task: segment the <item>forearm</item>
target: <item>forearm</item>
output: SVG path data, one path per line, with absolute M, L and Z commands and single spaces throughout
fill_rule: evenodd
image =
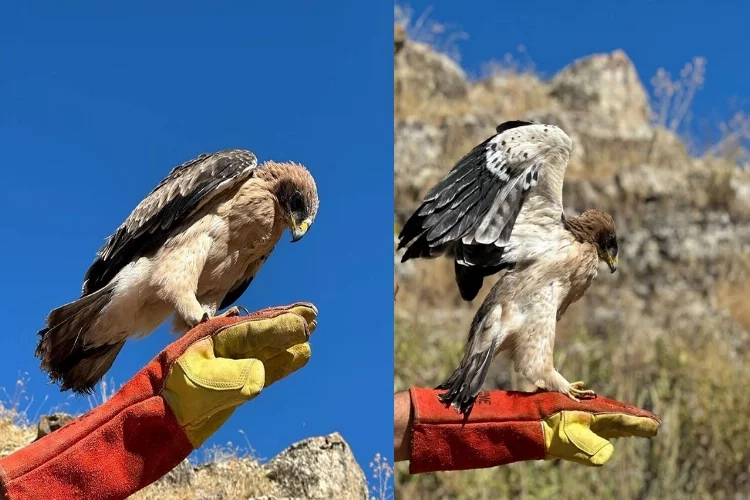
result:
M 410 460 L 411 440 L 411 430 L 413 422 L 413 414 L 411 400 L 409 391 L 402 391 L 394 395 L 394 459 L 396 462 Z

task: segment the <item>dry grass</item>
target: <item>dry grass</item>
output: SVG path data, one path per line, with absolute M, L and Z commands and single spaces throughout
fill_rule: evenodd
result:
M 692 118 L 691 107 L 696 95 L 705 83 L 707 60 L 702 57 L 694 57 L 692 61 L 685 64 L 680 72 L 679 78 L 673 80 L 670 74 L 663 68 L 659 68 L 651 80 L 652 90 L 653 123 L 673 132 L 681 132 L 682 139 L 689 145 L 692 155 L 722 159 L 736 166 L 747 168 L 750 164 L 750 116 L 742 109 L 733 111 L 729 120 L 718 124 L 718 139 L 708 140 L 702 147 L 698 147 L 692 139 L 689 127 Z M 709 134 L 714 135 L 710 129 Z
M 534 73 L 518 72 L 506 68 L 505 72 L 496 70 L 488 76 L 471 85 L 469 93 L 472 107 L 474 113 L 519 118 L 525 116 L 529 111 L 546 109 L 550 106 L 552 101 L 545 85 Z
M 392 466 L 385 457 L 377 453 L 369 465 L 371 472 L 371 478 L 369 488 L 370 496 L 370 500 L 388 500 L 393 498 L 392 485 L 392 481 L 394 470 Z
M 195 472 L 189 484 L 181 483 L 174 483 L 168 480 L 161 480 L 136 493 L 130 497 L 134 500 L 172 500 L 194 498 L 246 499 L 264 495 L 277 496 L 281 494 L 276 485 L 266 477 L 265 473 L 259 463 L 250 458 L 232 458 L 198 468 Z
M 446 55 L 456 62 L 460 61 L 461 53 L 459 47 L 459 42 L 468 39 L 468 34 L 455 25 L 438 22 L 430 16 L 434 10 L 432 6 L 425 9 L 420 15 L 415 17 L 415 13 L 411 7 L 407 5 L 394 4 L 394 22 L 403 29 L 408 39 L 432 47 L 435 51 Z
M 715 291 L 716 305 L 719 309 L 726 310 L 730 315 L 733 321 L 745 329 L 750 332 L 750 310 L 747 306 L 750 299 L 750 254 L 745 254 L 740 256 L 730 264 L 730 268 L 726 270 L 725 276 L 718 282 Z
M 4 457 L 32 441 L 36 436 L 37 432 L 35 428 L 30 426 L 19 425 L 18 422 L 20 415 L 14 411 L 0 406 L 0 457 Z
M 432 104 L 426 104 L 424 100 L 418 97 L 416 93 L 403 88 L 403 86 L 397 83 L 396 86 L 400 88 L 397 92 L 398 97 L 394 101 L 394 120 L 403 120 L 416 117 L 421 121 L 428 124 L 443 125 L 448 118 L 464 116 L 471 111 L 471 105 L 468 99 L 445 100 L 441 99 L 434 100 Z
M 593 336 L 584 330 L 569 327 L 556 348 L 556 365 L 562 372 L 586 380 L 602 394 L 652 409 L 664 419 L 658 438 L 651 440 L 624 439 L 616 441 L 614 458 L 601 469 L 590 469 L 574 464 L 555 462 L 532 462 L 485 470 L 408 476 L 406 466 L 397 467 L 398 498 L 564 498 L 732 498 L 735 493 L 750 494 L 750 450 L 744 417 L 750 410 L 750 394 L 737 388 L 750 385 L 750 360 L 746 354 L 734 360 L 728 341 L 719 335 L 679 335 L 654 341 L 636 335 Z M 421 328 L 410 321 L 396 324 L 396 391 L 413 384 L 430 386 L 447 375 L 457 362 L 463 346 L 463 335 L 434 334 L 433 326 Z

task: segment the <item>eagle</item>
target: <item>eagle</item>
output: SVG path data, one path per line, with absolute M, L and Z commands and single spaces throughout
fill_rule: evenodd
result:
M 453 260 L 455 277 L 462 299 L 472 302 L 482 286 L 484 278 L 503 272 L 474 316 L 462 360 L 451 376 L 437 388 L 448 390 L 439 396 L 442 402 L 468 416 L 486 378 L 492 360 L 502 351 L 509 351 L 516 370 L 541 389 L 560 392 L 575 400 L 596 396 L 593 391 L 584 389 L 584 382 L 569 383 L 553 366 L 553 350 L 556 324 L 570 305 L 581 298 L 597 274 L 598 263 L 603 260 L 614 274 L 618 261 L 618 247 L 614 220 L 608 213 L 589 209 L 577 217 L 564 215 L 562 195 L 563 181 L 573 145 L 568 135 L 557 126 L 518 120 L 503 123 L 496 128 L 496 133 L 474 148 L 456 164 L 448 174 L 429 190 L 421 204 L 407 221 L 399 235 L 399 250 L 409 245 L 401 259 L 446 257 Z
M 232 305 L 246 290 L 288 227 L 292 242 L 298 242 L 313 224 L 319 205 L 316 183 L 308 170 L 298 163 L 268 161 L 260 165 L 251 150 L 228 149 L 201 155 L 174 168 L 136 207 L 105 243 L 86 272 L 80 298 L 51 311 L 42 330 L 35 353 L 51 380 L 61 385 L 61 390 L 89 394 L 112 365 L 127 339 L 148 335 L 173 315 L 172 330 L 179 335 L 215 316 L 217 312 Z M 219 316 L 239 315 L 241 309 L 235 305 Z

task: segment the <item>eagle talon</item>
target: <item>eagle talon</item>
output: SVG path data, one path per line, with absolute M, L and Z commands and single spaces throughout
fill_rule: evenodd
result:
M 593 390 L 587 389 L 583 389 L 585 383 L 581 381 L 577 381 L 577 382 L 570 384 L 567 394 L 570 398 L 579 403 L 581 399 L 590 399 L 596 396 L 596 394 Z
M 248 310 L 242 306 L 233 306 L 225 311 L 225 312 L 219 315 L 215 316 L 215 318 L 219 318 L 232 317 L 240 316 L 241 310 L 248 314 L 249 314 Z

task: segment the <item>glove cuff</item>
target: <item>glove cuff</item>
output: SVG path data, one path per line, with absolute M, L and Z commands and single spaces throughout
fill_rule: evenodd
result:
M 445 391 L 417 388 L 410 388 L 410 395 L 414 413 L 411 438 L 410 474 L 438 471 L 461 470 L 487 468 L 519 461 L 545 459 L 544 433 L 538 411 L 527 411 L 525 416 L 514 407 L 514 394 L 497 391 L 490 393 L 481 393 L 468 420 L 451 408 L 447 408 L 438 399 L 438 395 Z

